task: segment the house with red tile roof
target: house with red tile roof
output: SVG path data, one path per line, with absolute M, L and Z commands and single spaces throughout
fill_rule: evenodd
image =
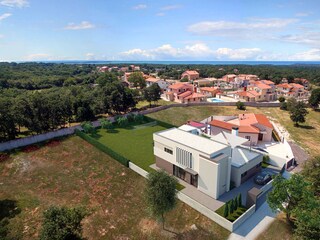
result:
M 165 95 L 168 100 L 177 102 L 181 103 L 194 102 L 202 102 L 206 100 L 206 96 L 200 93 L 196 93 L 196 88 L 192 85 L 188 83 L 183 83 L 179 82 L 169 86 L 167 91 L 166 91 Z
M 146 79 L 146 86 L 148 87 L 154 84 L 158 84 L 158 85 L 162 90 L 166 90 L 169 87 L 170 83 L 163 79 L 152 77 L 154 76 L 148 76 Z
M 200 93 L 208 97 L 216 97 L 216 95 L 220 90 L 220 88 L 216 87 L 203 87 L 201 88 L 200 89 Z
M 305 89 L 308 90 L 310 85 L 308 80 L 303 78 L 294 78 L 294 83 L 296 83 L 304 86 Z
M 183 72 L 181 76 L 181 79 L 185 78 L 189 79 L 187 80 L 190 81 L 194 80 L 199 79 L 199 73 L 197 71 L 193 70 L 188 70 L 184 72 Z
M 232 133 L 232 129 L 237 129 L 237 135 L 244 138 L 248 139 L 248 142 L 244 145 L 256 145 L 260 142 L 272 142 L 272 136 L 273 126 L 270 122 L 265 115 L 261 114 L 248 113 L 246 114 L 240 114 L 237 116 L 231 117 L 233 116 L 220 116 L 219 119 L 213 119 L 209 122 L 210 128 L 210 135 L 216 135 L 222 132 Z
M 248 87 L 244 87 L 244 91 L 239 91 L 235 94 L 237 99 L 242 99 L 249 102 L 266 101 L 276 101 L 277 97 L 275 85 L 272 81 L 267 80 L 263 80 L 257 81 L 251 80 L 250 79 Z
M 309 93 L 302 85 L 294 83 L 284 83 L 276 85 L 276 89 L 277 93 L 278 96 L 282 96 L 286 98 L 292 97 L 302 99 L 308 97 L 308 93 Z

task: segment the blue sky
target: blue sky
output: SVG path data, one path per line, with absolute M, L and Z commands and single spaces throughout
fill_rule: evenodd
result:
M 192 0 L 166 0 L 160 1 L 110 0 L 0 0 L 0 61 L 11 61 L 70 60 L 209 60 L 292 60 L 320 61 L 320 0 L 292 0 L 288 1 L 274 0 L 265 1 L 261 0 Z

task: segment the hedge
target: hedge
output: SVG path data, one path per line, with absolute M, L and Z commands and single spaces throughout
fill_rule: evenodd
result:
M 79 131 L 81 130 L 76 129 L 75 131 L 76 135 L 80 137 L 94 146 L 103 152 L 107 154 L 122 164 L 127 167 L 129 167 L 129 162 L 131 161 L 111 149 L 99 142 L 89 136 L 83 132 Z

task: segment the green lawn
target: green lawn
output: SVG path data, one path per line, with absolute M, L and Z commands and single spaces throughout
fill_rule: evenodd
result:
M 98 129 L 96 134 L 92 137 L 103 144 L 107 146 L 116 152 L 125 157 L 135 164 L 147 171 L 152 170 L 149 166 L 155 162 L 153 151 L 153 133 L 167 129 L 159 125 L 151 126 L 146 126 L 142 125 L 142 127 L 138 126 L 121 127 L 117 127 L 111 130 L 102 129 Z

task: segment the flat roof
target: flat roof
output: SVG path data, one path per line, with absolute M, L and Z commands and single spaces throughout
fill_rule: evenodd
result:
M 154 134 L 168 139 L 196 150 L 206 154 L 210 155 L 216 152 L 224 149 L 229 147 L 228 145 L 200 136 L 187 132 L 177 128 L 173 128 L 156 133 Z
M 232 161 L 232 166 L 239 167 L 240 167 L 251 161 L 255 159 L 262 154 L 259 153 L 253 150 L 248 149 L 241 147 L 235 147 L 232 151 L 232 158 L 231 163 Z
M 197 131 L 198 131 L 198 127 L 197 129 L 196 127 L 185 124 L 179 127 L 179 129 L 180 129 L 188 132 L 196 130 Z

